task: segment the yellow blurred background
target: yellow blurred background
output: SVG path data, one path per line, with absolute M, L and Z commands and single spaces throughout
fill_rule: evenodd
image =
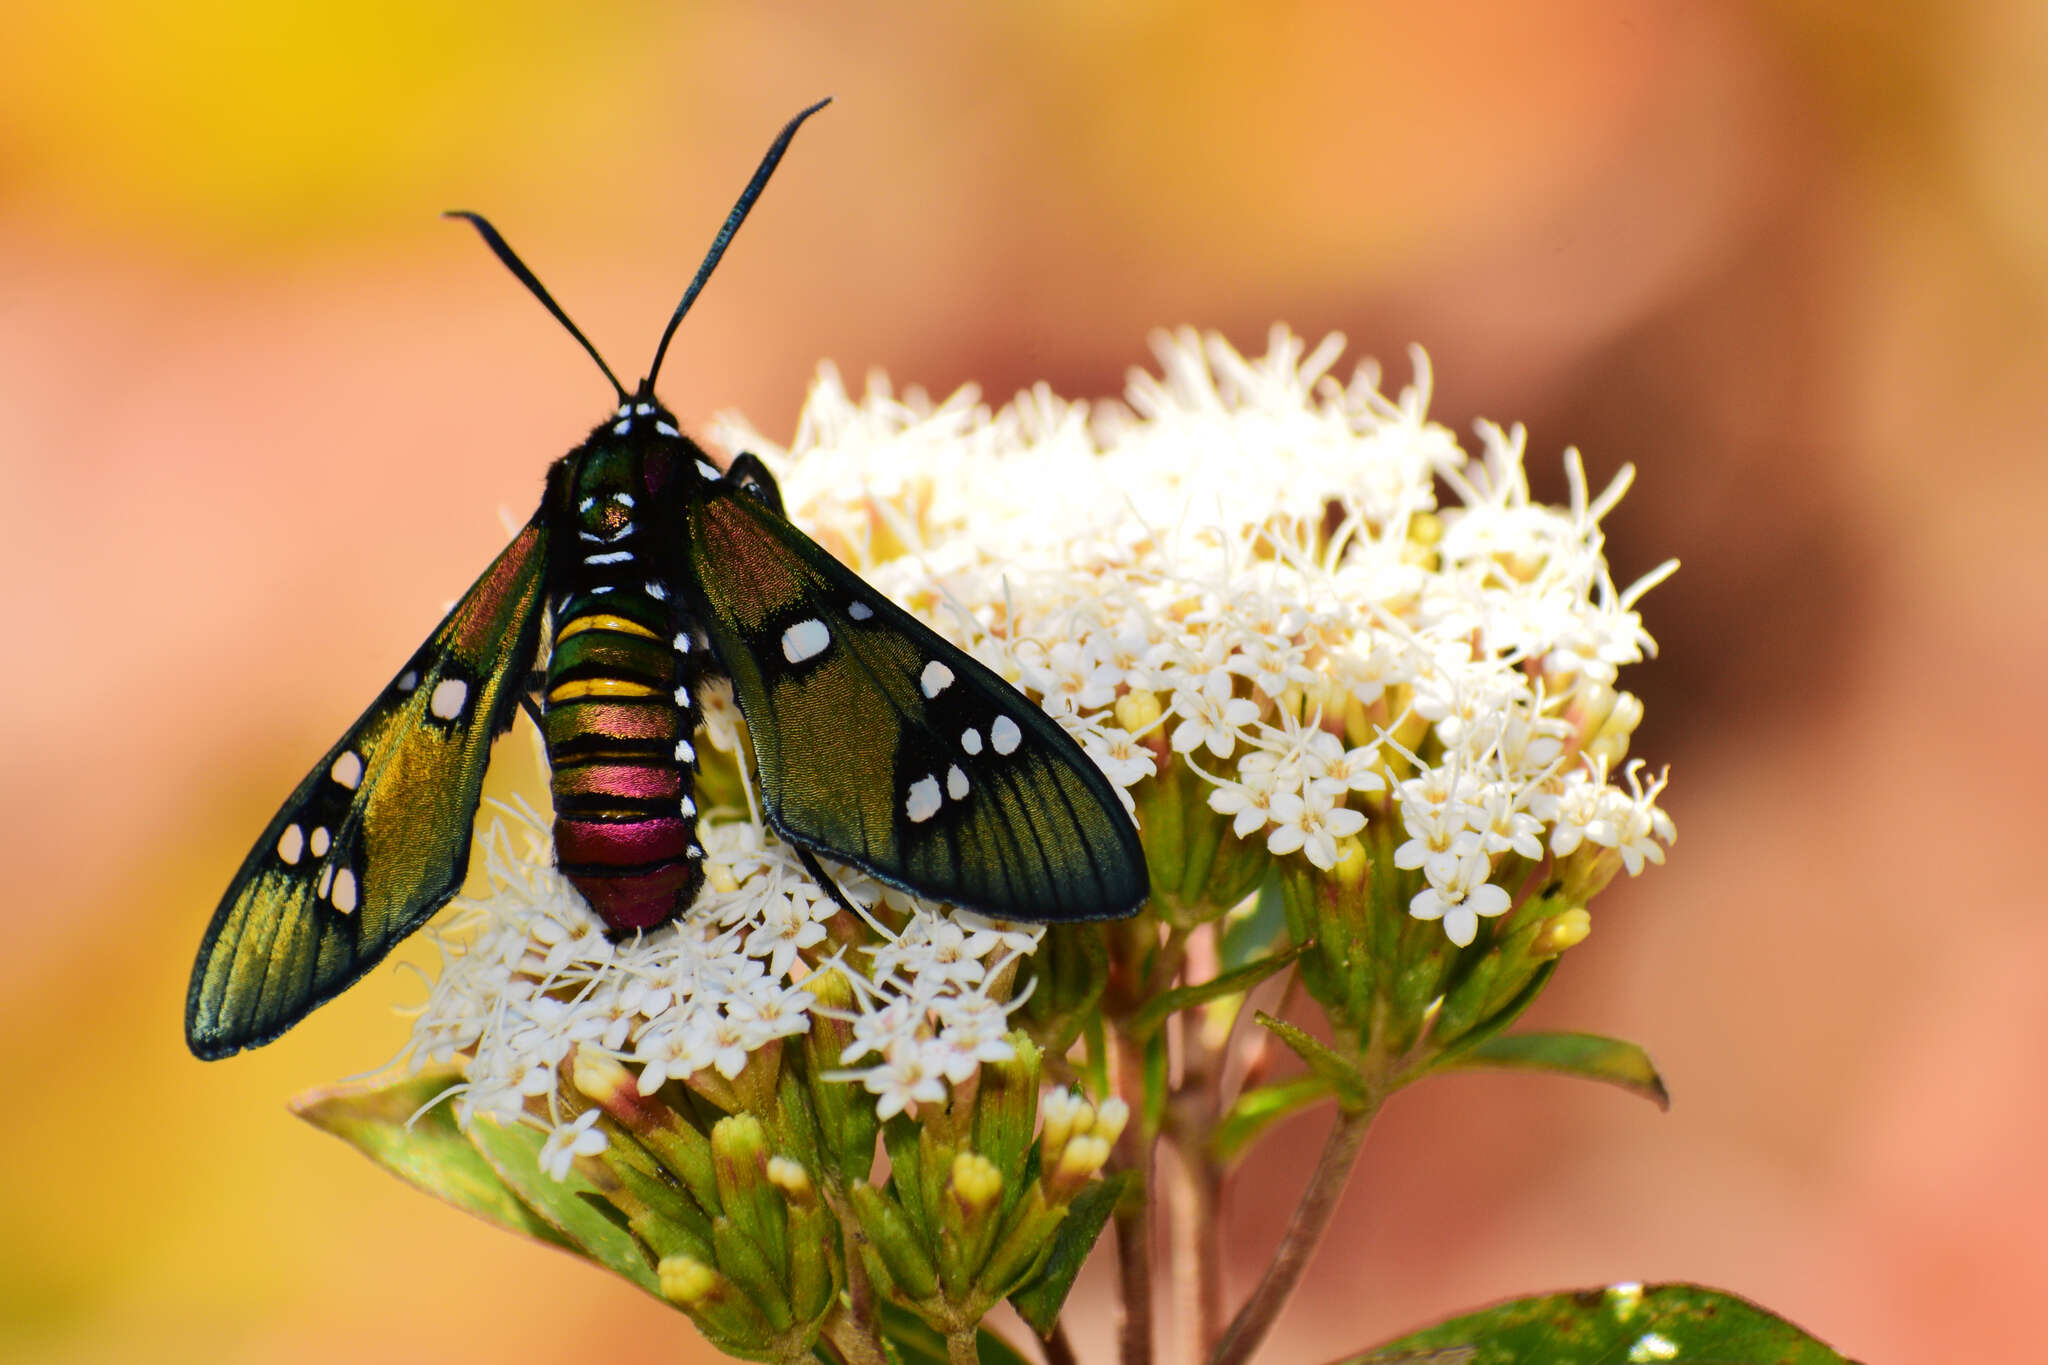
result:
M 444 207 L 488 211 L 628 380 L 773 129 L 816 95 L 839 98 L 806 132 L 669 358 L 664 395 L 691 425 L 729 407 L 786 434 L 817 359 L 945 391 L 972 379 L 997 400 L 1041 377 L 1074 396 L 1117 394 L 1155 326 L 1195 322 L 1259 349 L 1269 322 L 1345 333 L 1404 380 L 1409 340 L 1432 352 L 1442 421 L 1526 420 L 1540 487 L 1559 495 L 1562 446 L 1580 444 L 1598 481 L 1629 460 L 1642 477 L 1608 527 L 1622 581 L 1675 553 L 1685 569 L 1644 604 L 1664 657 L 1626 677 L 1649 707 L 1636 752 L 1672 765 L 1673 863 L 1605 898 L 1536 1018 L 1645 1043 L 1675 1091 L 1672 1113 L 1562 1080 L 1476 1077 L 1431 1083 L 1390 1107 L 1323 1253 L 1264 1359 L 1315 1360 L 1490 1298 L 1625 1278 L 1698 1280 L 1746 1293 L 1868 1360 L 2036 1360 L 2047 1291 L 2047 926 L 2032 860 L 2044 811 L 2048 360 L 2048 11 L 2035 0 L 1369 4 L 611 5 L 22 0 L 0 11 L 0 887 L 0 1062 L 0 1358 L 45 1361 L 704 1360 L 687 1322 L 632 1291 L 416 1196 L 284 1112 L 287 1096 L 388 1057 L 416 984 L 386 971 L 269 1050 L 204 1066 L 182 1049 L 181 999 L 198 933 L 256 829 L 502 541 L 496 509 L 527 514 L 545 468 L 605 410 L 604 383 Z M 1235 1186 L 1236 1295 L 1272 1245 L 1324 1120 L 1284 1129 Z M 1107 1343 L 1105 1282 L 1078 1291 L 1083 1345 Z

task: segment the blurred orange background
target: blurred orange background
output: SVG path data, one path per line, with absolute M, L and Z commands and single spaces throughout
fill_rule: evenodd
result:
M 2047 1277 L 2047 932 L 2026 833 L 2043 814 L 2048 583 L 2042 374 L 2048 373 L 2048 10 L 2031 1 L 1478 4 L 615 5 L 28 1 L 0 12 L 0 560 L 8 644 L 0 688 L 0 1054 L 13 1098 L 0 1126 L 0 1357 L 45 1360 L 708 1360 L 685 1320 L 631 1290 L 417 1196 L 284 1112 L 288 1095 L 388 1057 L 416 984 L 384 971 L 272 1049 L 211 1067 L 184 1053 L 179 1012 L 197 936 L 254 830 L 503 540 L 495 509 L 527 514 L 545 468 L 605 410 L 604 383 L 444 207 L 488 211 L 629 380 L 769 135 L 798 106 L 830 92 L 669 358 L 665 397 L 691 425 L 732 407 L 785 434 L 819 358 L 943 392 L 975 380 L 996 400 L 1039 378 L 1074 396 L 1115 395 L 1155 326 L 1194 322 L 1261 349 L 1269 322 L 1345 333 L 1404 382 L 1411 339 L 1433 354 L 1441 421 L 1526 420 L 1540 487 L 1561 494 L 1561 447 L 1581 445 L 1598 482 L 1629 460 L 1642 477 L 1608 527 L 1619 580 L 1677 554 L 1685 568 L 1643 607 L 1664 658 L 1624 676 L 1649 707 L 1635 752 L 1672 765 L 1673 862 L 1605 896 L 1536 1018 L 1645 1043 L 1675 1092 L 1672 1112 L 1567 1081 L 1477 1076 L 1428 1084 L 1389 1108 L 1328 1243 L 1264 1359 L 1318 1360 L 1487 1299 L 1619 1279 L 1693 1279 L 1746 1293 L 1865 1360 L 2036 1360 Z M 1301 1119 L 1258 1152 L 1231 1199 L 1237 1295 L 1272 1245 L 1325 1120 Z M 1083 1349 L 1107 1344 L 1106 1281 L 1078 1291 Z

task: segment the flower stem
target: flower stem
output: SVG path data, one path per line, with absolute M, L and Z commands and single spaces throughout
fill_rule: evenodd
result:
M 1119 1282 L 1119 1358 L 1123 1365 L 1153 1365 L 1152 1288 L 1152 1205 L 1154 1138 L 1147 1130 L 1142 1048 L 1120 1029 L 1115 1035 L 1117 1089 L 1131 1110 L 1132 1117 L 1118 1141 L 1114 1164 L 1139 1173 L 1139 1198 L 1121 1200 L 1113 1218 L 1116 1233 Z
M 1080 1365 L 1062 1320 L 1055 1320 L 1051 1334 L 1043 1340 L 1043 1352 L 1048 1365 Z
M 1178 1357 L 1189 1362 L 1200 1361 L 1222 1330 L 1222 1289 L 1219 1226 L 1221 1172 L 1197 1145 L 1172 1142 L 1173 1160 L 1167 1188 L 1172 1245 L 1173 1315 L 1181 1327 Z
M 1376 1105 L 1369 1105 L 1355 1112 L 1340 1112 L 1280 1244 L 1257 1288 L 1234 1318 L 1209 1359 L 1209 1365 L 1242 1365 L 1259 1345 L 1299 1281 L 1309 1259 L 1326 1230 L 1374 1116 Z

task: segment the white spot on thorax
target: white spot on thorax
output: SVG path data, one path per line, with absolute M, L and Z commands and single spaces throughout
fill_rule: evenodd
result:
M 403 693 L 408 693 L 416 688 L 419 679 L 416 670 L 408 669 L 401 674 L 396 683 L 397 689 Z
M 461 715 L 467 697 L 468 683 L 459 679 L 444 679 L 437 684 L 430 698 L 430 710 L 434 716 L 446 720 L 455 720 Z
M 848 614 L 853 620 L 862 621 L 870 619 L 874 614 L 872 607 L 862 601 L 853 601 L 848 608 Z
M 821 653 L 830 643 L 829 631 L 822 621 L 813 618 L 798 623 L 785 630 L 782 637 L 782 646 L 786 659 L 792 663 L 800 663 Z
M 672 438 L 678 438 L 680 434 L 677 428 L 664 421 L 657 421 L 656 428 L 659 433 Z
M 595 505 L 597 500 L 593 497 L 585 497 L 579 502 L 578 507 L 579 512 L 589 512 Z
M 322 826 L 316 828 L 311 834 L 308 847 L 314 857 L 324 857 L 331 846 L 331 838 L 327 828 Z
M 644 586 L 644 590 L 654 601 L 666 601 L 668 595 L 666 590 L 660 583 L 650 580 Z
M 294 822 L 282 832 L 277 845 L 278 856 L 286 865 L 297 865 L 304 851 L 304 835 L 300 826 Z
M 343 868 L 336 875 L 333 882 L 331 900 L 336 909 L 344 913 L 351 913 L 357 908 L 357 885 L 355 876 L 351 870 Z
M 1018 747 L 1022 737 L 1021 731 L 1017 724 L 1007 716 L 999 716 L 990 728 L 991 742 L 997 754 L 1008 755 Z
M 920 688 L 928 699 L 935 698 L 954 681 L 954 675 L 951 669 L 941 662 L 935 660 L 927 663 L 920 676 Z
M 623 435 L 628 433 L 632 425 L 630 417 L 614 424 L 612 429 L 615 434 Z
M 962 799 L 969 793 L 970 785 L 968 777 L 958 766 L 949 766 L 947 774 L 947 793 L 950 798 L 957 801 Z
M 700 459 L 696 463 L 698 471 L 705 479 L 715 482 L 720 480 L 723 476 L 720 470 L 706 461 Z
M 352 751 L 346 751 L 336 759 L 330 770 L 331 779 L 344 788 L 353 791 L 359 786 L 363 773 L 363 764 L 359 755 Z
M 908 790 L 905 809 L 910 821 L 920 823 L 931 818 L 940 808 L 942 801 L 939 785 L 935 777 L 926 776 L 913 783 Z
M 983 749 L 983 740 L 978 730 L 970 728 L 963 732 L 960 741 L 962 749 L 969 755 L 978 755 Z
M 632 551 L 623 550 L 594 554 L 584 556 L 585 565 L 600 565 L 631 562 L 635 557 Z
M 642 402 L 637 405 L 634 410 L 638 415 L 652 415 L 655 411 L 655 405 L 649 402 Z
M 630 508 L 636 505 L 631 493 L 615 492 L 611 496 L 612 501 L 622 506 Z

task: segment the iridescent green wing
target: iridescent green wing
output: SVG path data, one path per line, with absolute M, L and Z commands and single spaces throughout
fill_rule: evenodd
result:
M 547 536 L 537 519 L 519 533 L 367 711 L 299 784 L 251 850 L 215 912 L 195 961 L 187 1003 L 187 1040 L 194 1054 L 211 1060 L 271 1041 L 357 979 L 450 899 L 463 882 L 491 741 L 510 725 L 526 675 L 538 649 Z
M 693 608 L 733 686 L 748 727 L 766 815 L 790 840 L 921 895 L 1002 918 L 1047 921 L 1118 917 L 1135 911 L 1149 891 L 1136 829 L 1112 785 L 1060 726 L 1017 690 L 900 609 L 776 514 L 772 485 L 745 456 L 730 478 L 707 484 L 688 521 Z

